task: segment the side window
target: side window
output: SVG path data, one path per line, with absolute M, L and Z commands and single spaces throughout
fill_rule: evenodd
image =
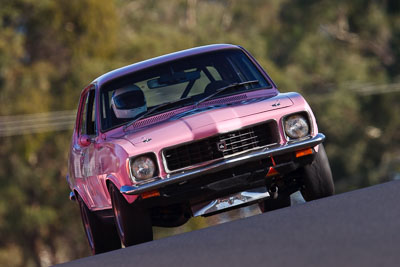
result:
M 80 128 L 80 134 L 95 135 L 96 135 L 96 131 L 95 108 L 95 92 L 96 91 L 92 90 L 85 96 L 85 102 L 84 107 L 82 113 Z
M 200 78 L 195 81 L 192 88 L 189 93 L 189 96 L 191 96 L 203 93 L 205 88 L 210 82 L 210 80 L 202 70 L 200 73 Z
M 218 80 L 222 80 L 222 79 L 216 68 L 212 66 L 205 66 L 205 69 L 201 70 L 200 74 L 200 78 L 196 80 L 189 94 L 189 96 L 197 95 L 203 93 L 207 85 L 212 81 Z
M 87 105 L 88 114 L 87 112 L 87 133 L 85 134 L 92 135 L 96 135 L 96 125 L 95 114 L 96 116 L 95 107 L 95 91 L 93 90 L 92 89 L 89 93 Z
M 80 135 L 86 134 L 87 130 L 87 115 L 88 99 L 88 95 L 90 94 L 86 94 L 84 97 L 83 104 L 84 105 L 82 111 L 80 119 L 80 128 L 79 126 L 80 131 Z

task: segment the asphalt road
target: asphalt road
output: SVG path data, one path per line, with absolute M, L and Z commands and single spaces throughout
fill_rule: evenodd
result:
M 247 267 L 254 266 L 308 266 L 400 266 L 400 181 L 394 181 L 383 184 L 271 212 L 233 221 L 203 229 L 170 237 L 96 256 L 85 258 L 60 265 L 65 267 L 74 266 L 96 267 L 105 266 L 188 266 L 192 267 L 203 266 L 243 266 Z

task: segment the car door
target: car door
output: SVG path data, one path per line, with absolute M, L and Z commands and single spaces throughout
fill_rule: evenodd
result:
M 80 107 L 79 109 L 80 113 L 78 116 L 79 120 L 78 127 L 76 130 L 77 137 L 73 147 L 74 173 L 76 181 L 81 193 L 85 195 L 83 197 L 91 208 L 100 208 L 104 206 L 104 191 L 100 183 L 97 178 L 97 174 L 98 166 L 96 158 L 96 150 L 98 138 L 97 136 L 96 117 L 96 98 L 94 86 L 91 86 L 89 90 L 82 94 Z
M 81 161 L 83 162 L 82 169 L 82 175 L 85 181 L 86 181 L 87 191 L 93 203 L 93 208 L 103 208 L 107 203 L 104 187 L 100 179 L 101 177 L 101 172 L 100 163 L 98 157 L 99 153 L 98 150 L 102 148 L 101 141 L 98 136 L 97 126 L 96 97 L 94 88 L 89 91 L 86 104 L 87 109 L 85 122 L 80 133 L 90 139 L 87 143 L 85 147 L 82 147 L 82 155 L 83 159 Z
M 71 152 L 71 160 L 73 168 L 71 168 L 72 177 L 74 178 L 79 193 L 89 207 L 94 206 L 94 202 L 89 191 L 88 190 L 88 186 L 86 176 L 87 171 L 85 165 L 85 158 L 87 154 L 89 148 L 86 142 L 82 142 L 86 140 L 85 139 L 87 131 L 87 119 L 89 96 L 89 90 L 85 90 L 81 96 L 79 107 L 78 109 L 77 122 L 75 129 L 74 136 L 73 140 L 74 140 Z

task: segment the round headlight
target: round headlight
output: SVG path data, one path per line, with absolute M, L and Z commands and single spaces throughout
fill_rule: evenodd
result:
M 136 181 L 150 179 L 148 178 L 153 178 L 156 170 L 156 167 L 154 162 L 150 157 L 144 156 L 140 156 L 132 161 L 131 164 L 131 168 L 132 174 L 134 177 Z
M 297 115 L 292 115 L 286 118 L 284 124 L 285 131 L 288 137 L 292 138 L 293 139 L 298 139 L 307 136 L 309 133 L 310 128 L 308 124 L 308 120 L 303 116 L 299 114 L 295 114 Z

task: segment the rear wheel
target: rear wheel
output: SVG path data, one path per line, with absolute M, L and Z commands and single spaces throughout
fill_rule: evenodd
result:
M 118 235 L 117 231 L 114 225 L 105 223 L 92 212 L 88 209 L 82 198 L 78 195 L 77 199 L 79 204 L 82 221 L 86 236 L 90 247 L 93 254 L 97 254 L 114 250 L 121 248 L 121 242 Z
M 115 222 L 119 236 L 122 242 L 126 247 L 146 242 L 153 240 L 152 224 L 151 219 L 149 212 L 138 204 L 129 204 L 114 184 L 110 184 L 109 189 L 111 197 L 114 216 Z
M 301 188 L 301 193 L 305 200 L 309 201 L 333 195 L 334 193 L 334 186 L 333 179 L 328 159 L 323 145 L 320 143 L 318 152 L 312 164 L 303 167 L 301 171 L 302 173 L 304 185 L 302 189 Z

